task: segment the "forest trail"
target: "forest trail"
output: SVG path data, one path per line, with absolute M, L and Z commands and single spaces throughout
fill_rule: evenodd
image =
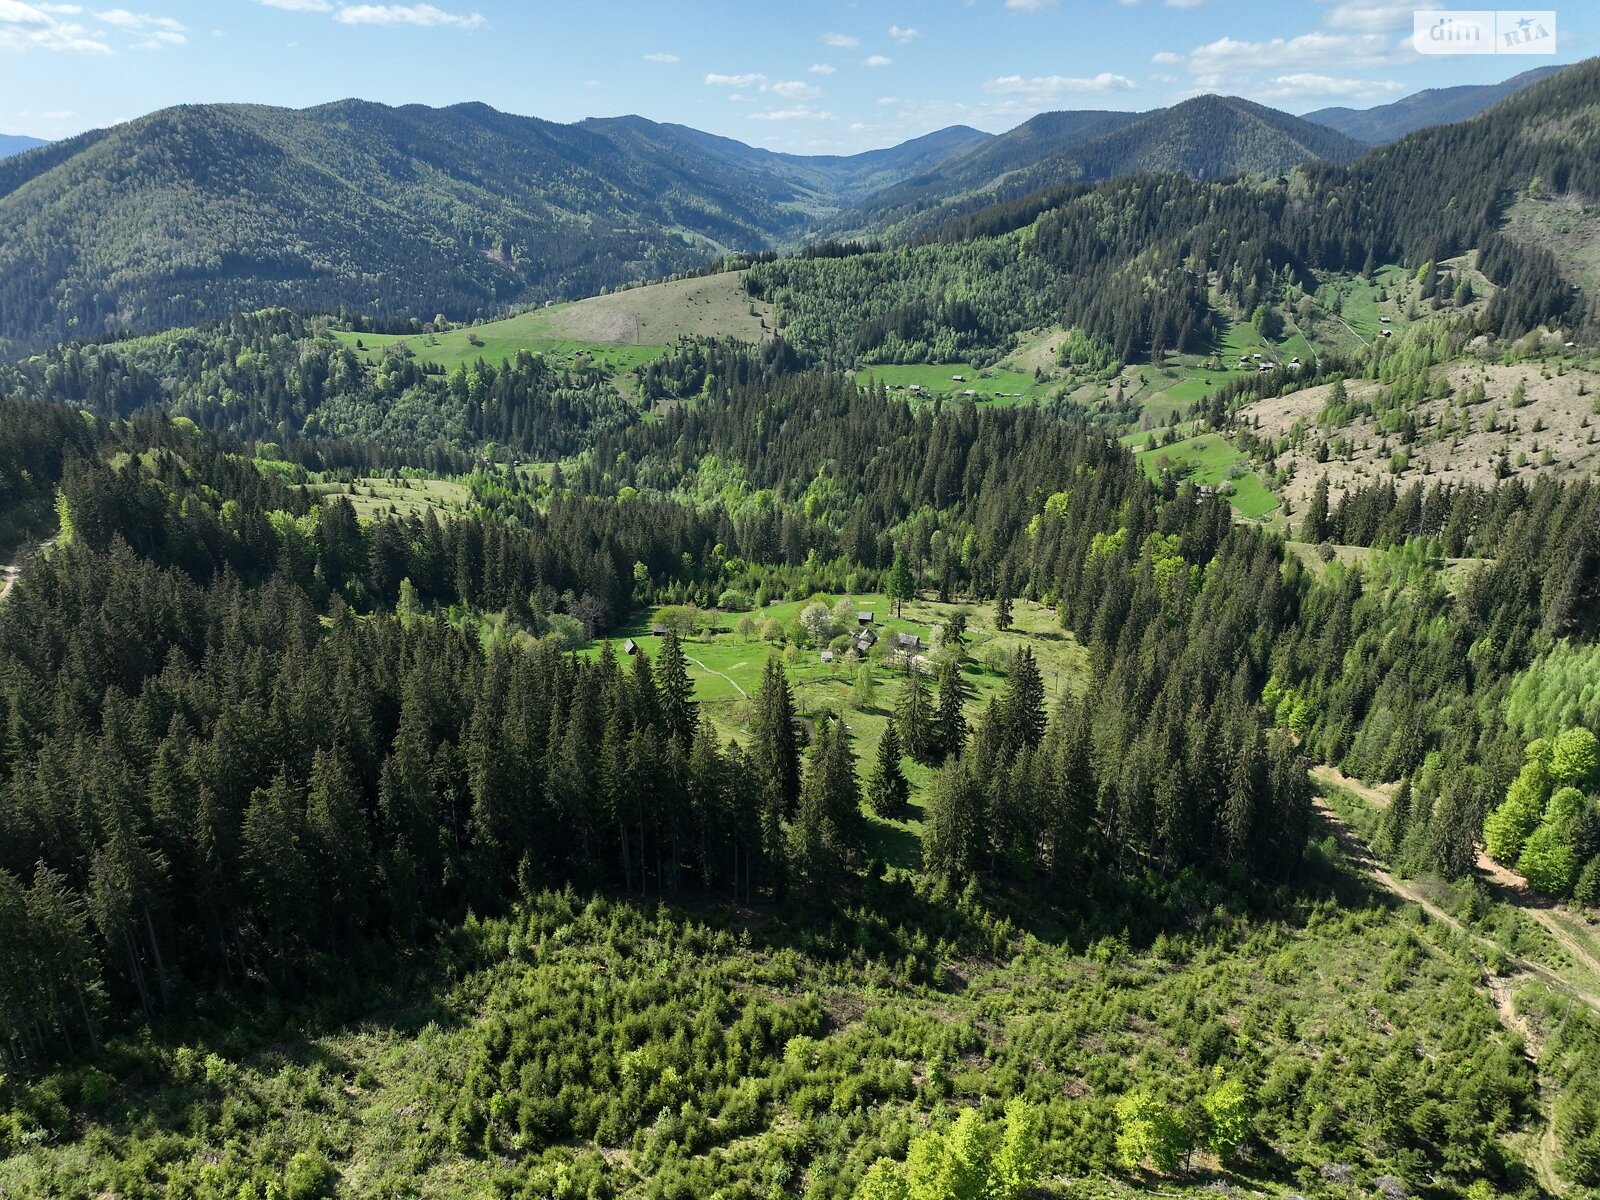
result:
M 1309 772 L 1313 779 L 1321 783 L 1336 786 L 1359 796 L 1380 808 L 1386 808 L 1391 800 L 1390 792 L 1382 788 L 1369 785 L 1346 775 L 1337 768 L 1327 765 L 1315 765 Z
M 1600 980 L 1600 959 L 1591 946 L 1584 944 L 1556 915 L 1562 913 L 1579 922 L 1587 920 L 1579 914 L 1550 903 L 1534 893 L 1523 878 L 1489 857 L 1483 849 L 1478 848 L 1476 866 L 1499 899 L 1527 914 L 1589 973 Z
M 1512 959 L 1507 975 L 1484 972 L 1483 983 L 1502 1026 L 1521 1037 L 1537 1076 L 1541 1125 L 1537 1139 L 1527 1149 L 1528 1161 L 1545 1192 L 1558 1197 L 1568 1190 L 1554 1168 L 1561 1149 L 1552 1117 L 1553 1100 L 1544 1074 L 1536 1069 L 1543 1052 L 1543 1042 L 1530 1022 L 1516 1008 L 1513 996 L 1522 983 L 1538 980 L 1582 1002 L 1600 1015 L 1600 997 L 1571 985 L 1556 972 L 1537 962 Z M 1429 916 L 1487 949 L 1493 944 L 1425 897 L 1417 888 L 1394 876 L 1375 861 L 1366 845 L 1322 797 L 1314 797 L 1313 804 L 1344 852 L 1356 866 L 1387 891 L 1421 908 Z M 1375 801 L 1384 794 L 1353 781 L 1344 784 L 1342 774 L 1331 768 L 1314 768 L 1312 774 L 1325 782 L 1340 780 L 1340 784 Z
M 685 654 L 685 659 L 707 673 L 725 680 L 745 699 L 749 699 L 749 695 L 735 680 L 723 673 L 710 668 L 700 660 L 690 655 Z
M 1523 878 L 1493 860 L 1479 847 L 1476 854 L 1476 867 L 1499 901 L 1515 908 L 1529 917 L 1596 980 L 1600 980 L 1600 955 L 1563 924 L 1556 913 L 1564 912 L 1575 920 L 1584 920 L 1579 915 L 1552 905 L 1533 892 Z M 1391 798 L 1388 789 L 1371 786 L 1345 775 L 1331 766 L 1319 765 L 1311 769 L 1312 778 L 1321 783 L 1336 786 L 1355 794 L 1379 808 L 1386 808 Z M 1394 889 L 1403 895 L 1414 890 L 1396 880 Z M 1428 908 L 1424 902 L 1412 895 L 1406 897 Z
M 20 575 L 23 565 L 30 556 L 47 551 L 57 540 L 58 534 L 36 544 L 25 543 L 18 548 L 11 562 L 4 565 L 0 572 L 0 601 L 5 598 Z
M 1359 869 L 1390 893 L 1418 906 L 1431 918 L 1462 934 L 1483 949 L 1495 948 L 1492 942 L 1434 903 L 1417 887 L 1398 878 L 1381 866 L 1372 856 L 1368 848 L 1335 810 L 1320 796 L 1312 800 L 1316 810 L 1333 834 L 1341 849 Z M 1549 986 L 1575 998 L 1600 1016 L 1600 995 L 1572 983 L 1550 967 L 1533 960 L 1510 958 L 1507 963 L 1514 973 L 1537 978 Z M 1491 996 L 1504 1021 L 1506 1011 L 1490 985 Z M 1511 1024 L 1513 1031 L 1526 1034 L 1523 1028 Z

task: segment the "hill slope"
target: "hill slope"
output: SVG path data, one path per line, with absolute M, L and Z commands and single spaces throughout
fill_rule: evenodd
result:
M 912 234 L 988 204 L 1028 194 L 1046 187 L 1152 171 L 1174 172 L 1204 179 L 1240 175 L 1277 174 L 1306 161 L 1347 162 L 1361 152 L 1361 145 L 1341 134 L 1240 98 L 1207 95 L 1146 114 L 1086 111 L 1042 114 L 1006 134 L 951 159 L 926 174 L 913 177 L 839 216 L 832 225 L 841 232 L 890 228 Z
M 1023 330 L 1078 327 L 1094 344 L 1072 349 L 1086 365 L 1154 359 L 1175 350 L 1207 354 L 1223 346 L 1230 323 L 1246 320 L 1264 302 L 1297 301 L 1317 272 L 1367 276 L 1384 263 L 1402 263 L 1427 289 L 1420 302 L 1445 306 L 1470 299 L 1438 264 L 1477 248 L 1478 268 L 1495 287 L 1482 316 L 1483 328 L 1510 338 L 1546 322 L 1576 329 L 1593 320 L 1582 293 L 1561 277 L 1561 262 L 1537 236 L 1501 228 L 1508 201 L 1531 190 L 1573 200 L 1562 208 L 1570 221 L 1595 223 L 1580 200 L 1600 195 L 1596 116 L 1600 111 L 1599 59 L 1545 80 L 1473 121 L 1423 130 L 1343 164 L 1310 161 L 1285 178 L 1211 181 L 1153 173 L 1029 195 L 939 226 L 909 249 L 757 264 L 746 277 L 751 293 L 773 304 L 779 329 L 799 353 L 843 367 L 865 363 L 994 362 Z M 1228 102 L 1191 109 L 1168 143 L 1156 144 L 1143 123 L 1130 124 L 1074 153 L 1078 163 L 1117 161 L 1134 168 L 1183 146 L 1182 133 L 1226 125 Z
M 0 165 L 0 221 L 9 231 L 0 255 L 0 307 L 8 315 L 0 335 L 26 344 L 124 329 L 168 326 L 264 305 L 329 309 L 347 305 L 380 315 L 442 311 L 453 317 L 478 315 L 513 301 L 591 294 L 619 282 L 684 270 L 725 249 L 770 247 L 794 239 L 815 215 L 834 211 L 849 197 L 984 136 L 969 130 L 946 130 L 905 147 L 850 159 L 799 160 L 637 117 L 561 125 L 469 104 L 442 109 L 345 101 L 302 111 L 242 105 L 184 106 L 89 134 Z
M 1359 141 L 1375 145 L 1390 142 L 1418 129 L 1466 120 L 1504 99 L 1566 68 L 1558 64 L 1531 69 L 1497 84 L 1464 86 L 1423 90 L 1388 104 L 1361 110 L 1344 107 L 1331 107 L 1304 114 L 1305 121 L 1326 126 Z

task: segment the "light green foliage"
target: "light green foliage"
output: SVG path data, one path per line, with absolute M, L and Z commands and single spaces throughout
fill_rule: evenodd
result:
M 903 555 L 897 555 L 884 583 L 885 592 L 888 598 L 895 603 L 897 616 L 903 602 L 914 597 L 915 583 Z
M 908 1200 L 909 1192 L 905 1169 L 890 1159 L 879 1159 L 870 1166 L 853 1194 L 854 1200 Z
M 1531 756 L 1511 786 L 1503 803 L 1491 812 L 1485 823 L 1484 834 L 1486 848 L 1492 858 L 1507 865 L 1516 864 L 1526 841 L 1542 819 L 1550 787 L 1548 771 L 1538 756 Z
M 1595 733 L 1586 728 L 1576 727 L 1565 731 L 1556 738 L 1552 750 L 1550 770 L 1555 782 L 1585 788 L 1595 780 L 1600 761 Z
M 301 1151 L 291 1158 L 284 1173 L 283 1190 L 285 1200 L 323 1200 L 332 1195 L 338 1174 L 323 1156 L 311 1151 Z
M 58 543 L 63 546 L 70 545 L 74 534 L 70 501 L 63 490 L 58 489 L 55 496 L 54 505 L 59 524 Z
M 1540 825 L 1528 839 L 1517 863 L 1517 869 L 1535 889 L 1547 895 L 1559 898 L 1569 894 L 1576 880 L 1579 865 L 1566 831 L 1556 824 L 1548 822 Z
M 1577 726 L 1600 728 L 1600 644 L 1584 644 L 1571 639 L 1561 639 L 1516 677 L 1505 703 L 1506 723 L 1521 737 L 1556 737 L 1562 730 Z
M 949 1130 L 924 1135 L 913 1142 L 908 1155 L 907 1170 L 909 1200 L 983 1200 L 988 1179 L 992 1136 L 975 1109 L 963 1109 Z
M 1116 1144 L 1119 1159 L 1128 1170 L 1135 1170 L 1147 1162 L 1158 1172 L 1166 1174 L 1175 1170 L 1190 1143 L 1188 1133 L 1169 1104 L 1147 1088 L 1139 1088 L 1125 1094 L 1117 1103 L 1115 1113 L 1118 1125 Z
M 1544 894 L 1560 898 L 1571 894 L 1577 882 L 1582 865 L 1573 842 L 1573 830 L 1587 803 L 1579 789 L 1569 786 L 1560 789 L 1551 797 L 1539 826 L 1528 838 L 1517 863 L 1518 868 L 1532 886 Z
M 1236 1079 L 1230 1079 L 1223 1082 L 1206 1094 L 1202 1101 L 1202 1107 L 1207 1119 L 1206 1146 L 1222 1161 L 1228 1160 L 1249 1134 L 1251 1110 L 1249 1096 L 1242 1082 Z
M 1020 1098 L 1013 1098 L 1006 1106 L 1001 1143 L 991 1166 L 988 1193 L 989 1200 L 1014 1200 L 1028 1191 L 1039 1177 L 1044 1135 L 1043 1113 L 1038 1109 Z
M 1099 532 L 1095 533 L 1091 542 L 1090 553 L 1092 557 L 1107 557 L 1116 555 L 1120 552 L 1127 539 L 1128 529 L 1124 526 L 1112 533 Z

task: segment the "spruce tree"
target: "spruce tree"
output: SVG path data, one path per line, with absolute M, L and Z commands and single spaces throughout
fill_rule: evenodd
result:
M 793 813 L 800 796 L 800 757 L 793 696 L 783 669 L 776 657 L 768 657 L 761 685 L 754 702 L 751 726 L 753 756 L 773 792 L 785 818 Z
M 906 669 L 906 679 L 899 708 L 899 720 L 902 742 L 906 753 L 919 762 L 930 764 L 939 760 L 939 740 L 934 720 L 926 677 L 917 665 L 908 662 Z
M 934 721 L 935 732 L 935 752 L 940 759 L 960 756 L 965 747 L 969 730 L 964 711 L 965 702 L 968 690 L 959 662 L 953 659 L 946 661 L 941 670 Z
M 909 800 L 910 787 L 901 767 L 902 745 L 895 725 L 892 721 L 887 723 L 877 749 L 874 770 L 868 789 L 869 802 L 877 815 L 886 819 L 896 818 L 902 815 Z
M 697 706 L 693 698 L 693 685 L 687 670 L 687 663 L 677 633 L 669 629 L 664 636 L 656 669 L 656 680 L 659 693 L 659 709 L 665 732 L 686 748 L 692 743 L 698 720 Z
M 1044 683 L 1032 650 L 1024 645 L 1014 657 L 1001 708 L 1004 731 L 1004 745 L 1006 753 L 1013 753 L 1022 746 L 1038 746 L 1043 739 L 1046 725 Z

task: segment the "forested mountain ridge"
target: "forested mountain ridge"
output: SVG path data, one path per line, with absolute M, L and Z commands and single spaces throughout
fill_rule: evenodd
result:
M 1312 157 L 1343 161 L 1356 147 L 1339 135 L 1244 101 L 1206 96 L 1154 114 L 1047 114 L 1000 139 L 957 126 L 891 148 L 848 157 L 780 155 L 682 127 L 627 116 L 560 125 L 468 103 L 441 109 L 344 101 L 301 111 L 246 105 L 184 105 L 0 162 L 0 217 L 14 233 L 0 250 L 0 336 L 22 345 L 123 331 L 142 332 L 269 305 L 323 311 L 345 308 L 379 318 L 441 310 L 452 319 L 488 315 L 514 303 L 592 294 L 601 288 L 697 267 L 722 250 L 794 246 L 844 208 L 914 175 L 934 177 L 913 189 L 914 209 L 954 185 L 962 199 L 946 214 L 1051 183 L 1144 170 L 1172 170 L 1204 176 L 1277 172 Z M 901 199 L 845 222 L 899 230 Z M 940 167 L 950 157 L 971 159 L 947 181 Z M 987 191 L 997 174 L 1008 177 L 1002 192 Z
M 1526 71 L 1499 83 L 1422 90 L 1390 103 L 1363 109 L 1330 107 L 1303 114 L 1302 120 L 1326 126 L 1361 142 L 1375 145 L 1389 142 L 1421 128 L 1469 119 L 1496 103 L 1563 70 L 1565 66 L 1545 66 Z
M 1316 161 L 1349 162 L 1364 147 L 1339 133 L 1237 97 L 1205 95 L 1150 113 L 1092 112 L 1047 113 L 872 198 L 832 219 L 830 230 L 917 235 L 966 212 L 1053 186 L 1152 172 L 1171 172 L 1203 179 L 1276 174 L 1301 163 Z
M 0 213 L 11 231 L 0 254 L 2 336 L 28 342 L 126 329 L 148 330 L 272 304 L 325 311 L 345 307 L 381 317 L 444 309 L 450 316 L 484 315 L 515 301 L 592 294 L 604 287 L 699 266 L 723 248 L 764 247 L 798 238 L 813 212 L 829 212 L 860 188 L 895 178 L 982 135 L 959 129 L 931 135 L 904 149 L 812 163 L 634 118 L 561 125 L 468 103 L 443 109 L 344 101 L 302 111 L 243 105 L 183 106 L 0 163 Z
M 1555 255 L 1534 240 L 1514 240 L 1501 229 L 1506 208 L 1519 193 L 1583 198 L 1599 196 L 1600 60 L 1590 60 L 1536 84 L 1468 122 L 1424 129 L 1345 164 L 1306 163 L 1279 179 L 1209 182 L 1176 175 L 1145 175 L 1047 190 L 951 220 L 907 246 L 834 258 L 788 259 L 756 264 L 746 277 L 751 290 L 775 305 L 781 330 L 803 356 L 832 363 L 949 361 L 1007 344 L 1018 332 L 1047 325 L 1078 326 L 1119 361 L 1158 359 L 1171 349 L 1212 350 L 1228 320 L 1247 319 L 1265 301 L 1278 302 L 1318 271 L 1369 275 L 1379 263 L 1401 263 L 1439 285 L 1442 273 L 1424 268 L 1477 248 L 1479 267 L 1495 286 L 1483 326 L 1498 335 L 1518 335 L 1543 322 L 1573 327 L 1594 321 L 1593 300 L 1562 278 Z M 1138 140 L 1133 124 L 1110 136 Z
M 890 147 L 849 155 L 802 155 L 773 152 L 681 125 L 656 123 L 638 116 L 611 118 L 592 118 L 580 123 L 584 127 L 604 131 L 623 129 L 680 153 L 690 153 L 743 166 L 757 176 L 770 179 L 774 191 L 781 195 L 786 187 L 793 190 L 791 203 L 812 206 L 815 215 L 823 215 L 955 155 L 993 140 L 995 136 L 966 126 L 951 126 Z

